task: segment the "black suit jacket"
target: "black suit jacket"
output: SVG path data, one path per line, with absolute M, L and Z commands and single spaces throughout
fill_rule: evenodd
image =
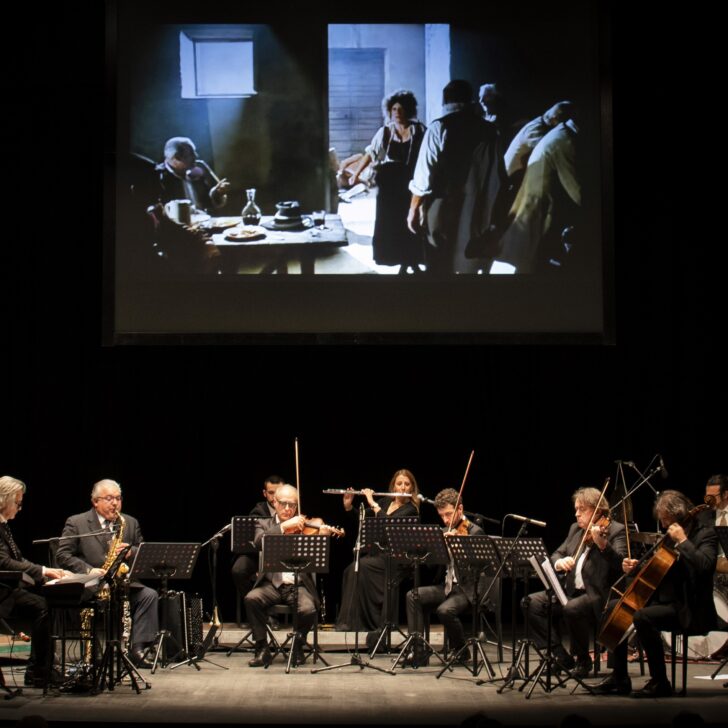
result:
M 59 566 L 75 573 L 87 573 L 93 568 L 100 568 L 105 562 L 109 546 L 109 536 L 105 534 L 83 538 L 74 537 L 100 530 L 100 520 L 94 508 L 86 512 L 71 516 L 67 520 L 62 533 L 62 537 L 71 537 L 66 540 L 62 541 L 56 553 L 56 559 Z M 123 541 L 133 546 L 128 560 L 133 560 L 137 547 L 144 541 L 137 519 L 123 512 L 125 521 Z
M 14 555 L 8 535 L 9 527 L 7 523 L 5 524 L 0 524 L 0 570 L 17 571 L 21 571 L 26 573 L 38 583 L 43 581 L 42 566 L 31 562 L 23 558 L 16 543 L 16 552 Z
M 277 517 L 272 519 L 261 519 L 256 526 L 256 530 L 253 544 L 258 551 L 262 550 L 263 540 L 266 535 L 282 535 L 280 524 Z M 302 573 L 299 577 L 299 584 L 308 591 L 318 609 L 320 602 L 317 590 L 311 573 Z M 272 573 L 260 573 L 255 583 L 253 589 L 265 581 L 272 582 Z
M 713 598 L 713 578 L 717 557 L 718 539 L 713 527 L 703 525 L 696 519 L 688 535 L 687 541 L 677 547 L 678 558 L 665 576 L 654 597 L 656 603 L 677 602 L 680 626 L 696 633 L 704 634 L 716 627 L 716 613 Z
M 251 516 L 256 516 L 264 518 L 270 517 L 270 510 L 267 501 L 263 501 L 257 503 L 251 510 L 249 514 Z
M 610 585 L 622 574 L 621 568 L 622 560 L 627 556 L 625 528 L 622 524 L 612 521 L 607 530 L 608 545 L 603 552 L 592 544 L 582 568 L 582 574 L 585 590 L 588 596 L 593 599 L 597 616 L 609 596 Z M 574 522 L 571 526 L 566 539 L 551 556 L 552 565 L 560 558 L 575 555 L 585 531 Z M 566 592 L 570 597 L 574 591 L 575 568 L 566 577 Z

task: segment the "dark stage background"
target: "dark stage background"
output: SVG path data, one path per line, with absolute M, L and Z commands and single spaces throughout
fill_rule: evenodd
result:
M 323 487 L 370 486 L 383 490 L 395 468 L 410 468 L 428 497 L 444 486 L 459 486 L 470 449 L 477 451 L 465 494 L 466 507 L 497 518 L 512 511 L 549 521 L 543 534 L 550 549 L 559 544 L 572 518 L 569 496 L 578 485 L 601 485 L 619 457 L 642 464 L 660 451 L 671 475 L 657 487 L 676 487 L 699 499 L 708 474 L 726 469 L 725 364 L 725 275 L 718 266 L 722 232 L 705 213 L 706 168 L 700 129 L 682 110 L 687 94 L 709 100 L 707 41 L 697 60 L 674 53 L 674 37 L 696 37 L 690 18 L 635 16 L 633 9 L 615 9 L 613 35 L 616 322 L 616 346 L 244 346 L 102 347 L 102 219 L 104 151 L 111 148 L 113 130 L 104 126 L 103 5 L 87 10 L 58 6 L 22 26 L 9 45 L 17 71 L 9 80 L 9 125 L 5 130 L 6 201 L 1 348 L 0 470 L 29 484 L 24 509 L 12 527 L 26 556 L 44 562 L 44 553 L 31 548 L 30 539 L 59 534 L 66 516 L 88 508 L 91 483 L 106 476 L 121 481 L 125 494 L 124 510 L 139 517 L 147 540 L 203 540 L 258 501 L 263 477 L 272 471 L 294 480 L 293 437 L 300 439 L 302 501 L 307 514 L 342 523 L 340 500 L 320 494 Z M 227 550 L 221 550 L 219 585 L 223 618 L 234 614 Z M 338 600 L 339 572 L 350 558 L 349 542 L 332 546 L 336 565 L 326 590 L 330 607 Z M 193 584 L 209 600 L 207 568 L 203 554 Z M 637 514 L 647 515 L 651 498 L 643 490 L 636 499 Z

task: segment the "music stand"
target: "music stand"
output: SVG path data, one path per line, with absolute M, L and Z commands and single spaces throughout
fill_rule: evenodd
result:
M 529 560 L 545 589 L 547 597 L 547 644 L 544 651 L 534 644 L 534 648 L 540 658 L 539 664 L 533 674 L 520 686 L 519 691 L 523 690 L 530 680 L 532 683 L 525 696 L 528 700 L 538 683 L 547 694 L 559 687 L 564 686 L 569 679 L 573 679 L 591 694 L 593 690 L 553 655 L 552 646 L 552 610 L 554 601 L 558 600 L 561 605 L 565 606 L 568 600 L 562 588 L 558 578 L 548 557 L 540 562 L 535 556 L 531 556 Z M 560 670 L 566 674 L 565 678 L 561 677 Z M 556 682 L 551 682 L 551 677 L 555 678 Z M 545 672 L 546 680 L 542 677 Z
M 541 561 L 549 556 L 541 537 L 524 537 L 528 524 L 523 522 L 516 536 L 505 538 L 492 538 L 500 559 L 499 572 L 505 573 L 512 578 L 512 604 L 511 608 L 512 640 L 512 661 L 507 672 L 504 683 L 497 691 L 501 694 L 506 687 L 512 687 L 515 679 L 527 680 L 529 669 L 529 647 L 535 646 L 532 640 L 528 639 L 528 624 L 526 615 L 525 638 L 516 642 L 516 582 L 519 576 L 523 578 L 525 594 L 523 600 L 528 600 L 528 578 L 534 575 L 529 559 L 533 556 Z
M 275 652 L 273 658 L 289 646 L 286 674 L 290 673 L 291 666 L 298 666 L 296 659 L 298 649 L 308 648 L 307 657 L 312 654 L 314 663 L 319 659 L 327 666 L 328 662 L 322 657 L 316 639 L 312 648 L 306 643 L 299 645 L 300 637 L 298 629 L 298 590 L 300 573 L 329 573 L 330 536 L 293 534 L 281 535 L 266 534 L 263 539 L 262 547 L 261 568 L 264 573 L 293 572 L 294 576 L 292 630 L 281 645 L 275 645 Z
M 398 631 L 402 637 L 406 639 L 406 635 L 399 629 L 398 623 L 394 621 L 395 613 L 395 608 L 392 602 L 392 594 L 395 580 L 392 575 L 392 563 L 386 526 L 400 526 L 407 527 L 419 525 L 419 516 L 410 516 L 408 517 L 365 517 L 362 532 L 362 549 L 367 550 L 377 547 L 382 551 L 385 562 L 385 596 L 382 607 L 382 623 L 379 636 L 374 646 L 369 653 L 369 659 L 373 658 L 380 646 L 384 641 L 384 649 L 388 653 L 392 650 L 391 643 L 391 634 L 393 630 Z M 401 645 L 395 649 L 400 650 Z
M 392 561 L 410 563 L 414 566 L 414 583 L 412 594 L 415 604 L 415 630 L 409 634 L 393 663 L 394 670 L 403 659 L 410 649 L 414 655 L 424 655 L 435 654 L 444 665 L 444 660 L 432 647 L 419 628 L 419 615 L 421 611 L 418 607 L 420 579 L 420 566 L 424 563 L 429 565 L 448 564 L 450 559 L 441 527 L 434 525 L 388 525 L 386 529 Z
M 106 643 L 99 669 L 94 678 L 92 693 L 97 694 L 106 686 L 109 691 L 113 691 L 116 682 L 120 682 L 125 675 L 129 676 L 133 688 L 138 695 L 141 691 L 140 682 L 146 690 L 152 687 L 150 683 L 143 678 L 122 648 L 122 628 L 123 609 L 120 603 L 124 596 L 123 592 L 124 588 L 117 583 L 116 579 L 120 568 L 132 548 L 130 544 L 120 551 L 102 578 L 107 583 L 109 590 L 109 595 L 106 625 Z M 116 666 L 118 676 L 113 675 Z
M 231 552 L 235 554 L 257 554 L 258 553 L 253 544 L 255 533 L 257 523 L 261 520 L 261 516 L 233 516 L 231 523 Z M 254 649 L 255 646 L 252 637 L 252 629 L 249 629 L 243 636 L 234 646 L 227 649 L 227 657 L 238 651 L 244 651 L 247 649 L 244 645 L 248 643 L 250 649 Z M 239 605 L 239 594 L 236 596 Z
M 439 680 L 445 671 L 460 661 L 460 657 L 472 646 L 472 666 L 465 666 L 475 678 L 485 665 L 491 680 L 495 677 L 495 671 L 483 648 L 481 641 L 478 637 L 478 616 L 482 598 L 486 598 L 496 580 L 494 579 L 483 597 L 478 596 L 480 575 L 488 571 L 493 575 L 500 564 L 500 559 L 494 543 L 489 536 L 483 535 L 448 536 L 447 542 L 459 582 L 472 580 L 471 612 L 472 610 L 472 636 L 452 656 L 436 676 Z
M 354 666 L 359 667 L 361 671 L 366 668 L 375 670 L 389 674 L 396 674 L 392 671 L 373 665 L 362 659 L 359 650 L 359 624 L 355 624 L 354 651 L 350 656 L 349 662 L 343 664 L 323 667 L 312 670 L 313 674 L 339 669 L 350 666 Z M 360 555 L 362 547 L 362 537 L 364 526 L 366 519 L 364 515 L 365 508 L 361 503 L 356 545 L 354 551 L 355 551 L 354 574 L 354 583 L 353 592 L 358 601 L 359 589 L 359 569 Z
M 161 600 L 168 600 L 168 578 L 189 579 L 195 566 L 201 544 L 194 543 L 142 542 L 138 548 L 128 580 L 153 579 L 160 579 L 159 596 Z M 160 661 L 165 668 L 169 661 L 184 651 L 167 627 L 167 606 L 162 604 L 160 629 L 155 638 L 155 653 L 151 673 L 154 674 Z M 170 640 L 175 647 L 174 657 L 168 659 L 167 644 Z

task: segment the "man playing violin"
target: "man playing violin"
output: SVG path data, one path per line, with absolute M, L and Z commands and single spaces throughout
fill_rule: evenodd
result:
M 576 520 L 572 525 L 565 540 L 549 558 L 556 572 L 564 575 L 564 590 L 568 598 L 567 604 L 562 607 L 558 602 L 552 605 L 553 622 L 551 635 L 553 654 L 563 667 L 571 669 L 576 677 L 587 677 L 592 666 L 589 650 L 590 629 L 598 623 L 602 607 L 608 596 L 610 584 L 617 578 L 622 560 L 627 554 L 624 525 L 606 519 L 609 512 L 608 503 L 596 488 L 584 487 L 576 490 L 572 497 Z M 537 647 L 545 648 L 547 643 L 548 625 L 547 609 L 549 596 L 546 592 L 539 592 L 523 600 L 531 635 Z M 562 644 L 562 633 L 564 626 L 570 634 L 572 655 L 568 654 Z
M 656 498 L 653 513 L 667 532 L 665 543 L 671 545 L 679 556 L 663 577 L 647 606 L 635 611 L 632 617 L 635 631 L 648 660 L 650 679 L 642 689 L 632 694 L 636 697 L 666 697 L 672 695 L 672 688 L 667 678 L 661 631 L 684 630 L 702 635 L 714 628 L 716 616 L 712 593 L 712 580 L 716 562 L 717 538 L 713 529 L 702 524 L 699 519 L 691 517 L 692 504 L 686 496 L 676 490 L 665 490 Z M 632 690 L 627 668 L 627 639 L 622 639 L 612 655 L 613 671 L 595 690 L 601 694 L 628 694 Z M 625 558 L 622 563 L 622 571 L 628 575 L 637 573 L 642 565 L 635 559 Z M 607 615 L 611 615 L 613 608 L 619 602 L 615 600 L 608 605 Z
M 473 586 L 472 581 L 465 576 L 459 581 L 452 559 L 446 570 L 441 576 L 442 582 L 432 586 L 418 587 L 419 600 L 415 600 L 413 591 L 409 591 L 406 598 L 408 629 L 409 633 L 422 629 L 425 611 L 435 609 L 439 620 L 443 625 L 452 650 L 457 651 L 465 644 L 464 628 L 459 616 L 465 611 L 470 609 Z M 484 535 L 483 529 L 464 518 L 464 508 L 457 491 L 451 487 L 438 492 L 434 500 L 437 511 L 444 525 L 446 538 L 453 535 Z M 417 666 L 425 664 L 427 655 L 416 653 L 407 659 L 410 665 Z M 482 595 L 487 587 L 484 583 L 488 577 L 481 576 L 478 592 Z M 470 655 L 464 652 L 461 656 L 461 661 L 466 662 L 470 659 Z
M 252 590 L 245 596 L 244 603 L 255 643 L 255 657 L 248 663 L 252 667 L 267 667 L 273 659 L 267 643 L 266 621 L 268 608 L 276 604 L 284 603 L 293 606 L 296 601 L 294 590 L 294 574 L 290 572 L 260 573 Z M 303 532 L 306 521 L 304 516 L 298 514 L 298 490 L 287 484 L 278 487 L 275 493 L 275 518 L 262 520 L 257 523 L 253 544 L 260 552 L 265 535 L 279 535 L 291 532 Z M 301 573 L 299 580 L 297 599 L 298 611 L 297 617 L 298 633 L 295 641 L 297 653 L 294 657 L 294 664 L 301 664 L 304 658 L 301 649 L 314 622 L 319 603 L 318 593 L 310 573 Z M 318 530 L 319 535 L 331 535 L 331 528 L 323 524 Z

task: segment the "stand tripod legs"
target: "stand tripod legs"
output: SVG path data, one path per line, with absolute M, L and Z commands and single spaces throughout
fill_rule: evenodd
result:
M 443 665 L 447 668 L 447 664 L 444 660 L 424 637 L 420 632 L 413 632 L 407 638 L 401 648 L 400 652 L 393 661 L 392 669 L 397 669 L 401 660 L 403 664 L 400 666 L 404 667 L 404 661 L 409 654 L 413 654 L 414 662 L 413 667 L 418 667 L 417 663 L 418 655 L 429 657 L 431 654 L 437 657 Z
M 151 683 L 145 680 L 122 649 L 120 643 L 116 640 L 107 642 L 93 689 L 94 694 L 100 692 L 106 685 L 110 691 L 114 690 L 115 684 L 123 679 L 124 675 L 128 675 L 131 681 L 133 689 L 139 694 L 141 691 L 140 684 L 146 689 L 151 689 Z M 120 673 L 114 677 L 114 665 L 121 665 Z
M 488 680 L 479 680 L 477 684 L 481 684 L 494 680 L 496 674 L 493 666 L 486 654 L 479 638 L 473 637 L 465 642 L 453 655 L 445 664 L 435 677 L 439 679 L 443 675 L 446 670 L 450 669 L 459 662 L 469 670 L 475 678 L 485 666 L 489 676 Z M 472 665 L 467 665 L 460 657 L 472 646 Z

